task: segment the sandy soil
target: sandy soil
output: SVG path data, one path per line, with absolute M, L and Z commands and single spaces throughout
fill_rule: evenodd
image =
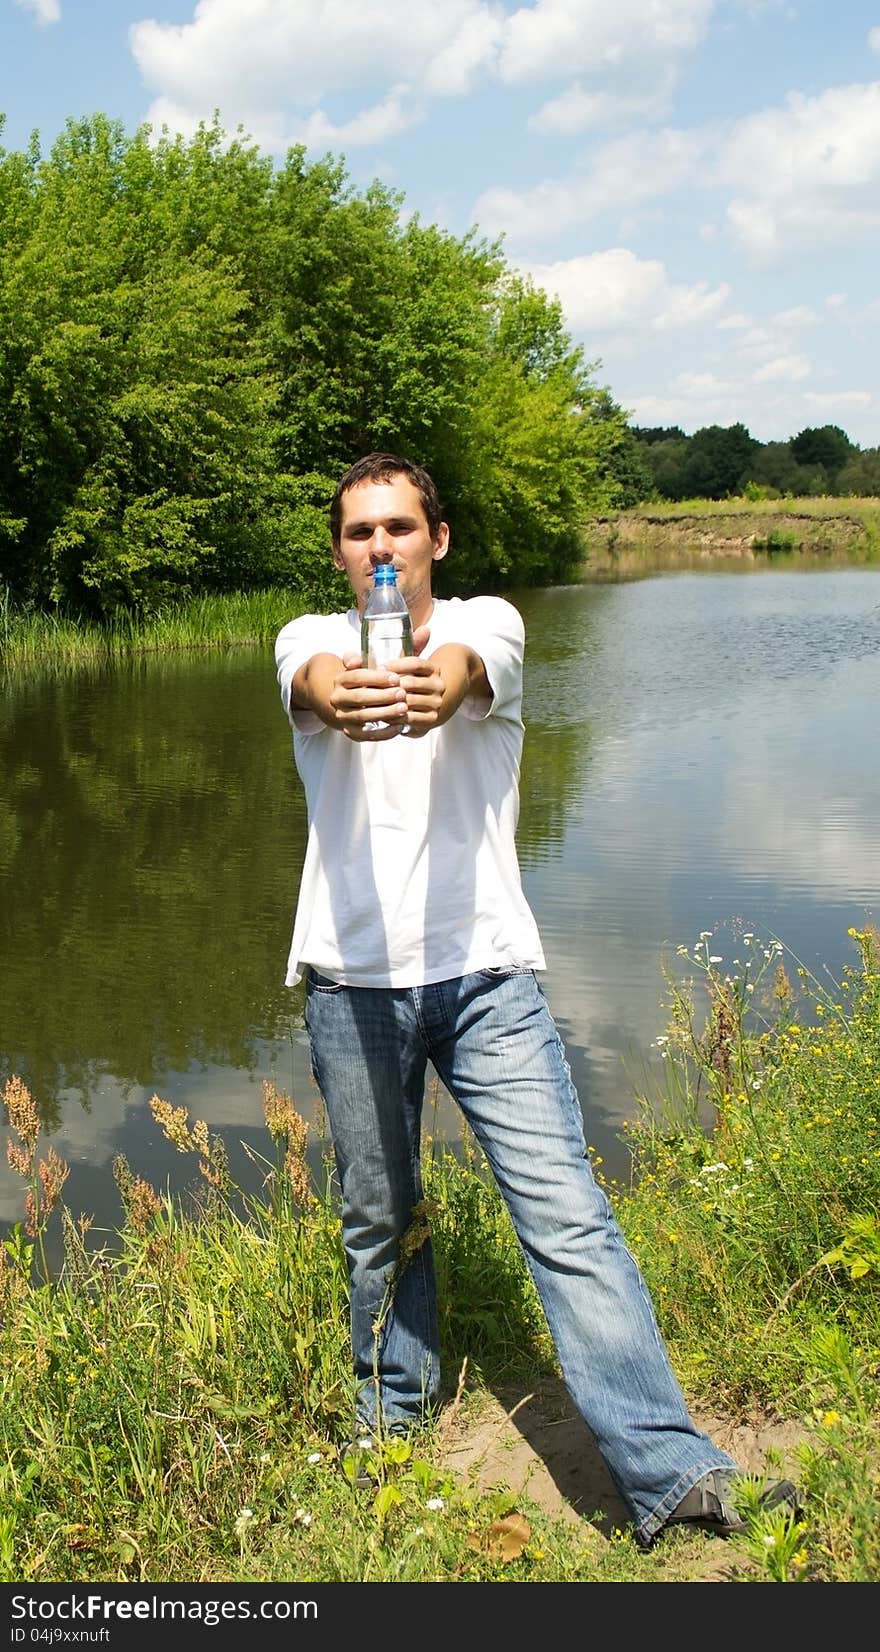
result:
M 487 1395 L 474 1402 L 467 1396 L 447 1407 L 441 1418 L 439 1441 L 444 1467 L 483 1490 L 503 1487 L 519 1493 L 547 1513 L 584 1530 L 597 1547 L 608 1542 L 614 1530 L 627 1528 L 626 1510 L 585 1425 L 574 1410 L 562 1384 L 550 1382 L 532 1394 Z M 734 1420 L 695 1411 L 694 1420 L 749 1473 L 779 1475 L 780 1470 L 796 1475 L 795 1449 L 804 1436 L 797 1424 L 768 1418 Z M 751 1571 L 748 1555 L 735 1539 L 721 1541 L 701 1532 L 685 1543 L 676 1541 L 670 1581 L 733 1581 Z

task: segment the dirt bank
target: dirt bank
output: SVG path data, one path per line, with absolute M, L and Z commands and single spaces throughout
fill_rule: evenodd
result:
M 874 503 L 835 512 L 823 501 L 824 509 L 789 507 L 776 500 L 755 506 L 707 506 L 702 509 L 643 506 L 631 512 L 591 519 L 586 531 L 587 564 L 599 568 L 641 559 L 698 563 L 712 559 L 751 560 L 774 558 L 868 560 L 878 556 L 878 523 L 880 508 Z

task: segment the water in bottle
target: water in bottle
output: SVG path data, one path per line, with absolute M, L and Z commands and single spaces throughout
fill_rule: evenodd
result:
M 413 654 L 412 622 L 406 602 L 397 585 L 397 569 L 391 564 L 380 564 L 375 567 L 373 589 L 366 603 L 361 624 L 361 650 L 364 666 L 373 669 L 382 669 L 390 661 Z M 367 724 L 366 728 L 381 728 L 388 725 L 383 722 Z
M 397 569 L 391 564 L 378 564 L 375 570 L 373 589 L 366 603 L 361 626 L 361 651 L 364 665 L 373 669 L 381 669 L 387 662 L 413 653 L 412 624 L 405 600 L 397 585 Z

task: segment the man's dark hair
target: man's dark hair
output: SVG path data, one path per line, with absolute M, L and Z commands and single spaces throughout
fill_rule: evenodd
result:
M 364 482 L 387 483 L 402 474 L 414 485 L 420 496 L 432 540 L 437 536 L 442 519 L 440 500 L 434 481 L 425 469 L 401 457 L 387 453 L 371 453 L 356 461 L 340 479 L 330 505 L 330 525 L 332 542 L 335 548 L 341 543 L 342 497 L 352 488 Z

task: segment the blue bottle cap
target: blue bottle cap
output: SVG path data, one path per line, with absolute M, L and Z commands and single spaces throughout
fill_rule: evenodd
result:
M 376 565 L 374 573 L 374 583 L 376 586 L 384 584 L 396 584 L 397 571 L 394 565 L 390 563 Z

